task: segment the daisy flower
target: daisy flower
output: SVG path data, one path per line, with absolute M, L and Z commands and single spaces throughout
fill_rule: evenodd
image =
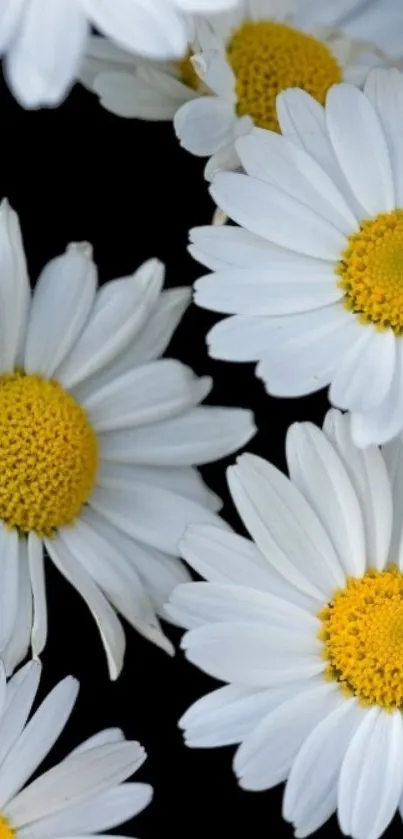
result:
M 232 766 L 243 789 L 261 791 L 286 781 L 283 816 L 294 825 L 297 838 L 315 832 L 336 810 L 342 832 L 357 839 L 379 839 L 398 809 L 403 810 L 403 442 L 388 443 L 383 452 L 374 446 L 362 451 L 353 445 L 350 416 L 331 409 L 322 431 L 310 423 L 294 424 L 288 432 L 286 448 L 290 479 L 261 458 L 243 454 L 228 472 L 229 492 L 254 542 L 214 526 L 191 527 L 183 540 L 183 557 L 208 581 L 177 586 L 171 598 L 168 615 L 188 630 L 181 642 L 188 659 L 211 676 L 228 683 L 197 701 L 180 720 L 188 746 L 203 748 L 239 744 Z
M 88 244 L 72 245 L 44 268 L 31 299 L 20 229 L 17 216 L 4 201 L 0 209 L 0 653 L 9 673 L 26 654 L 30 642 L 35 657 L 44 649 L 47 632 L 44 550 L 87 603 L 97 623 L 105 647 L 111 678 L 117 678 L 124 658 L 125 638 L 116 611 L 144 636 L 170 653 L 173 647 L 160 628 L 155 612 L 160 612 L 173 586 L 189 576 L 177 555 L 177 543 L 188 523 L 210 521 L 220 502 L 205 486 L 194 466 L 221 457 L 246 443 L 255 431 L 250 411 L 199 406 L 211 388 L 211 378 L 197 378 L 188 367 L 173 359 L 159 360 L 188 302 L 188 289 L 175 289 L 161 293 L 164 266 L 152 259 L 132 275 L 109 283 L 97 291 L 97 275 Z
M 303 2 L 299 0 L 243 0 L 235 10 L 210 22 L 210 35 L 207 26 L 203 34 L 201 51 L 192 58 L 194 73 L 190 87 L 197 90 L 200 82 L 200 95 L 180 107 L 174 118 L 175 130 L 184 148 L 196 155 L 209 158 L 205 173 L 210 180 L 217 170 L 239 168 L 240 162 L 235 143 L 238 137 L 251 132 L 254 127 L 278 130 L 279 124 L 276 112 L 276 96 L 285 89 L 297 87 L 305 90 L 323 105 L 329 87 L 344 80 L 361 86 L 370 68 L 385 61 L 387 56 L 367 41 L 369 32 L 377 44 L 376 27 L 372 18 L 370 27 L 366 26 L 367 5 L 357 2 L 326 3 L 322 0 Z M 104 101 L 111 98 L 111 75 L 95 80 Z M 358 42 L 348 36 L 348 22 L 353 16 Z M 396 18 L 392 13 L 388 18 L 389 30 L 396 30 Z M 132 100 L 136 91 L 141 99 L 141 77 L 136 87 L 132 84 Z M 125 90 L 116 96 L 118 104 L 129 89 L 127 80 Z M 206 89 L 213 95 L 203 96 Z
M 56 742 L 72 711 L 77 697 L 78 682 L 70 676 L 61 681 L 47 696 L 27 722 L 39 686 L 41 667 L 37 660 L 24 665 L 6 685 L 4 670 L 0 667 L 0 692 L 1 702 L 0 725 L 0 834 L 3 839 L 51 839 L 62 836 L 74 837 L 91 836 L 117 826 L 141 812 L 152 799 L 152 787 L 142 783 L 122 783 L 144 763 L 146 753 L 139 743 L 126 741 L 120 729 L 106 729 L 85 741 L 58 764 L 25 786 Z
M 196 303 L 207 308 L 234 316 L 215 326 L 208 336 L 211 356 L 234 361 L 258 361 L 257 373 L 271 395 L 293 397 L 311 393 L 330 384 L 329 397 L 334 406 L 352 411 L 352 436 L 359 447 L 388 441 L 403 429 L 403 174 L 403 75 L 397 70 L 376 69 L 370 72 L 363 93 L 351 85 L 336 85 L 329 90 L 325 109 L 303 91 L 289 90 L 278 98 L 278 115 L 284 136 L 264 130 L 238 141 L 237 147 L 246 173 L 219 173 L 210 190 L 217 205 L 242 227 L 200 228 L 191 232 L 193 256 L 215 272 L 196 282 Z
M 22 105 L 29 108 L 58 105 L 74 82 L 86 46 L 86 42 L 92 26 L 124 48 L 158 59 L 181 56 L 186 49 L 187 33 L 183 12 L 219 11 L 233 7 L 238 0 L 112 0 L 21 0 L 2 0 L 0 11 L 0 54 L 6 55 L 6 73 L 12 91 Z

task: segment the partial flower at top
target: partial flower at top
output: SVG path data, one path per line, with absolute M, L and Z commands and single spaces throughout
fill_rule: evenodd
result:
M 218 12 L 235 6 L 238 0 L 2 0 L 0 7 L 0 53 L 6 56 L 6 74 L 12 91 L 22 105 L 29 108 L 58 105 L 74 83 L 92 26 L 124 48 L 157 59 L 180 57 L 186 49 L 187 35 L 183 12 Z
M 324 0 L 309 3 L 298 0 L 242 0 L 235 11 L 224 15 L 187 18 L 189 48 L 180 61 L 154 62 L 127 53 L 101 38 L 92 38 L 80 74 L 81 81 L 98 95 L 103 106 L 119 116 L 155 120 L 172 120 L 177 110 L 183 105 L 174 122 L 184 146 L 194 153 L 203 156 L 214 154 L 206 172 L 209 178 L 216 168 L 232 168 L 240 164 L 233 143 L 236 136 L 250 130 L 253 124 L 274 127 L 277 123 L 275 112 L 275 96 L 278 91 L 293 85 L 304 87 L 322 102 L 328 86 L 344 77 L 360 84 L 372 63 L 380 61 L 380 54 L 365 43 L 355 43 L 339 31 L 351 21 L 355 24 L 356 37 L 367 42 L 370 34 L 376 41 L 377 29 L 367 10 L 361 11 L 362 0 L 337 5 L 337 11 Z M 388 31 L 395 31 L 392 13 L 388 17 Z
M 234 316 L 216 325 L 208 336 L 211 356 L 232 361 L 259 361 L 256 374 L 263 379 L 269 393 L 283 397 L 299 397 L 330 385 L 329 398 L 334 405 L 351 411 L 353 437 L 359 447 L 388 441 L 403 430 L 403 75 L 398 70 L 371 70 L 363 92 L 347 84 L 336 85 L 329 90 L 325 109 L 303 91 L 292 90 L 278 96 L 277 114 L 283 135 L 263 130 L 237 141 L 237 150 L 246 173 L 219 173 L 210 188 L 216 204 L 242 227 L 202 228 L 191 231 L 193 256 L 216 273 L 200 278 L 196 284 L 196 302 L 203 307 Z
M 287 782 L 283 801 L 283 816 L 294 825 L 296 838 L 314 833 L 336 810 L 342 832 L 357 839 L 379 839 L 398 809 L 403 814 L 403 443 L 401 439 L 388 444 L 382 452 L 375 446 L 362 452 L 352 442 L 350 416 L 331 409 L 322 431 L 310 423 L 297 423 L 288 431 L 286 449 L 290 479 L 266 461 L 245 453 L 228 472 L 229 491 L 254 542 L 217 527 L 190 527 L 182 543 L 183 556 L 208 582 L 185 584 L 175 589 L 167 608 L 169 616 L 188 630 L 181 642 L 189 660 L 213 677 L 228 683 L 197 701 L 180 720 L 188 746 L 203 748 L 238 745 L 232 765 L 242 788 L 256 792 Z
M 125 740 L 123 732 L 116 728 L 106 729 L 91 737 L 71 752 L 60 762 L 26 785 L 55 744 L 74 708 L 78 690 L 77 680 L 70 676 L 61 681 L 44 699 L 30 718 L 31 711 L 40 682 L 41 668 L 39 661 L 33 661 L 21 668 L 6 685 L 4 670 L 0 664 L 0 839 L 55 839 L 59 837 L 91 837 L 122 824 L 140 813 L 152 799 L 152 787 L 143 783 L 122 783 L 140 768 L 147 757 L 139 742 Z
M 189 577 L 177 554 L 177 544 L 188 523 L 210 521 L 221 502 L 204 485 L 194 466 L 220 458 L 246 443 L 255 431 L 250 411 L 199 406 L 211 389 L 211 378 L 197 378 L 189 368 L 174 359 L 159 360 L 190 298 L 187 288 L 162 292 L 164 267 L 152 259 L 133 274 L 109 283 L 97 291 L 97 273 L 88 244 L 70 245 L 64 255 L 51 261 L 41 273 L 31 300 L 22 241 L 17 215 L 3 201 L 0 210 L 0 654 L 9 673 L 25 655 L 30 644 L 35 657 L 43 651 L 47 635 L 44 547 L 58 569 L 83 597 L 96 620 L 107 655 L 111 679 L 118 676 L 124 659 L 125 636 L 116 611 L 144 636 L 168 652 L 173 651 L 156 618 L 174 585 Z
M 276 96 L 285 89 L 296 87 L 306 91 L 323 105 L 327 91 L 334 84 L 345 80 L 358 86 L 362 84 L 370 68 L 386 62 L 386 55 L 377 48 L 376 27 L 367 25 L 368 6 L 360 0 L 334 3 L 326 0 L 242 0 L 240 6 L 231 13 L 210 21 L 210 27 L 205 26 L 201 51 L 191 59 L 197 78 L 194 88 L 200 87 L 200 95 L 180 108 L 175 116 L 174 125 L 181 144 L 194 155 L 210 158 L 205 169 L 206 178 L 210 180 L 216 171 L 236 169 L 241 165 L 235 144 L 238 136 L 250 133 L 254 127 L 279 130 L 276 108 Z M 357 41 L 351 40 L 345 28 L 353 16 Z M 390 31 L 394 31 L 395 23 L 392 15 L 389 20 Z M 370 32 L 374 43 L 368 43 Z M 212 95 L 204 96 L 206 89 Z

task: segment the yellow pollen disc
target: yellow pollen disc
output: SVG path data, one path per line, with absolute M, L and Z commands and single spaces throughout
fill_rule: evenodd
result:
M 56 381 L 43 379 L 38 375 L 29 376 L 19 372 L 0 376 L 0 517 L 10 528 L 16 528 L 22 533 L 33 531 L 42 536 L 51 536 L 57 528 L 72 523 L 89 497 L 95 482 L 98 464 L 98 445 L 95 433 L 80 405 Z
M 327 91 L 334 84 L 342 81 L 342 73 L 339 64 L 325 44 L 314 38 L 285 24 L 264 20 L 256 22 L 247 21 L 234 33 L 227 47 L 227 57 L 236 78 L 237 112 L 239 116 L 249 115 L 257 126 L 278 131 L 279 127 L 276 112 L 276 96 L 285 89 L 295 87 L 301 88 L 313 96 L 319 103 L 324 104 Z
M 14 829 L 10 826 L 6 818 L 0 815 L 0 839 L 14 839 L 15 833 Z
M 380 214 L 372 220 L 362 221 L 359 232 L 349 236 L 349 243 L 336 269 L 339 279 L 338 285 L 345 293 L 344 303 L 346 308 L 358 315 L 362 323 L 374 323 L 380 331 L 390 328 L 398 335 L 403 334 L 403 210 L 398 209 L 387 213 Z
M 188 87 L 195 91 L 199 90 L 200 80 L 196 72 L 190 59 L 192 58 L 193 53 L 189 50 L 187 55 L 177 63 L 180 81 Z
M 323 624 L 319 635 L 324 645 L 324 656 L 328 662 L 327 676 L 338 681 L 346 692 L 359 698 L 363 704 L 376 704 L 388 710 L 403 709 L 403 574 L 394 566 L 385 571 L 368 571 L 361 579 L 349 578 L 344 589 L 336 593 L 331 603 L 318 614 Z

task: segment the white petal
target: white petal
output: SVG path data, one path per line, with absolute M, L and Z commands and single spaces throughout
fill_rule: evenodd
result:
M 53 3 L 49 4 L 46 0 L 30 0 L 25 8 L 20 27 L 8 53 L 6 68 L 10 84 L 17 98 L 24 107 L 35 108 L 45 105 L 56 105 L 62 100 L 73 82 L 83 53 L 88 32 L 88 25 L 80 3 L 73 3 L 69 0 L 58 0 L 57 4 Z
M 331 88 L 327 96 L 326 115 L 327 126 L 332 144 L 343 172 L 357 199 L 363 207 L 363 214 L 376 215 L 381 212 L 387 212 L 393 209 L 395 205 L 394 185 L 390 160 L 385 136 L 374 109 L 367 97 L 360 91 L 351 85 L 341 84 Z
M 393 526 L 389 554 L 390 563 L 397 564 L 403 569 L 403 439 L 400 437 L 393 440 L 382 448 L 383 461 L 386 466 L 391 487 L 393 503 Z
M 283 804 L 283 815 L 286 820 L 293 822 L 298 827 L 313 818 L 329 794 L 328 814 L 324 816 L 322 824 L 337 808 L 337 784 L 342 763 L 353 734 L 366 713 L 359 705 L 355 699 L 346 699 L 318 724 L 304 742 L 294 761 L 286 787 Z
M 338 407 L 362 413 L 366 413 L 378 407 L 386 398 L 392 384 L 395 369 L 397 353 L 397 342 L 392 329 L 380 332 L 373 326 L 368 324 L 362 328 L 362 335 L 346 354 L 337 369 L 331 385 L 329 396 L 331 401 Z
M 326 260 L 337 260 L 345 248 L 347 243 L 345 236 L 309 208 L 276 187 L 242 174 L 224 172 L 217 175 L 210 190 L 214 201 L 223 210 L 238 224 L 278 245 L 293 251 Z
M 353 442 L 361 448 L 371 445 L 384 443 L 394 438 L 403 429 L 403 346 L 400 339 L 397 343 L 396 361 L 394 374 L 389 392 L 383 402 L 376 408 L 370 412 L 363 414 L 359 413 L 353 414 L 351 423 Z M 370 387 L 374 386 L 371 381 Z
M 340 825 L 344 833 L 351 834 L 359 839 L 378 839 L 386 829 L 395 814 L 402 793 L 403 779 L 403 726 L 400 710 L 389 714 L 377 707 L 373 707 L 366 715 L 351 742 L 341 768 L 338 795 L 338 813 Z
M 311 266 L 317 262 L 313 258 L 298 256 L 268 242 L 264 239 L 241 228 L 227 225 L 215 226 L 211 225 L 192 228 L 189 232 L 190 244 L 188 249 L 192 256 L 212 271 L 218 271 L 232 268 L 269 269 L 274 266 L 276 267 L 283 266 L 291 268 L 297 264 Z
M 16 365 L 21 348 L 23 339 L 30 298 L 30 292 L 26 261 L 18 217 L 5 199 L 0 205 L 0 369 L 5 372 L 12 370 Z
M 400 141 L 403 131 L 403 74 L 396 69 L 387 70 L 382 68 L 377 68 L 369 73 L 365 84 L 364 91 L 374 107 L 382 125 L 387 140 L 394 178 L 396 207 L 401 207 L 403 203 L 403 149 Z
M 75 703 L 78 691 L 78 683 L 73 677 L 68 676 L 55 687 L 48 695 L 22 732 L 19 738 L 3 762 L 0 783 L 0 805 L 3 810 L 5 806 L 23 786 L 48 753 L 58 738 L 66 723 L 71 713 Z
M 295 199 L 308 207 L 343 233 L 349 236 L 357 227 L 357 220 L 334 182 L 310 155 L 289 140 L 272 131 L 261 131 L 237 140 L 236 147 L 245 171 L 251 176 L 277 187 Z
M 98 94 L 102 106 L 118 116 L 126 118 L 135 118 L 147 120 L 172 121 L 177 110 L 182 104 L 195 98 L 198 94 L 179 80 L 163 70 L 159 71 L 158 66 L 142 66 L 137 63 L 130 68 L 133 72 L 126 72 L 107 66 L 96 73 L 91 85 L 92 90 Z M 82 80 L 82 73 L 90 74 L 91 70 L 85 64 L 79 80 Z M 91 68 L 91 58 L 89 64 Z
M 345 700 L 335 683 L 330 684 L 316 679 L 306 685 L 305 690 L 299 691 L 267 715 L 245 739 L 235 754 L 234 768 L 240 784 L 244 789 L 261 790 L 274 786 L 286 778 L 296 755 L 305 739 L 319 722 Z
M 174 556 L 178 554 L 179 541 L 189 523 L 214 523 L 218 518 L 208 509 L 190 499 L 185 498 L 171 491 L 155 486 L 137 483 L 131 490 L 108 489 L 103 487 L 97 487 L 91 496 L 90 504 L 93 509 L 103 516 L 113 525 L 127 535 L 142 542 Z
M 271 270 L 230 269 L 202 277 L 196 283 L 196 304 L 213 311 L 235 314 L 263 316 L 268 315 L 279 315 L 318 309 L 338 301 L 342 296 L 342 291 L 336 284 L 333 266 L 313 259 L 311 266 L 278 267 L 274 265 Z
M 121 46 L 135 53 L 146 55 L 151 58 L 162 59 L 173 57 L 181 58 L 186 51 L 187 41 L 185 22 L 171 4 L 157 0 L 114 0 L 112 6 L 109 0 L 82 0 L 83 6 L 96 28 Z
M 31 710 L 39 685 L 42 667 L 39 661 L 35 660 L 30 662 L 18 670 L 16 674 L 7 682 L 6 705 L 0 720 L 0 763 L 2 764 L 10 751 L 17 742 L 23 730 Z
M 15 0 L 15 2 L 3 4 L 0 9 L 0 52 L 4 53 L 12 39 L 21 21 L 23 12 L 23 8 L 25 4 L 25 0 Z
M 62 808 L 52 815 L 39 819 L 18 830 L 18 836 L 22 839 L 54 839 L 54 837 L 68 834 L 72 836 L 84 833 L 88 834 L 111 829 L 131 819 L 145 808 L 149 803 L 152 797 L 152 788 L 146 784 L 132 783 L 127 783 L 114 786 L 95 796 L 91 796 Z
M 47 635 L 47 607 L 45 581 L 44 556 L 43 543 L 34 532 L 30 532 L 27 538 L 29 571 L 31 585 L 32 589 L 33 607 L 33 621 L 31 639 L 33 654 L 35 657 L 40 655 L 46 645 Z
M 357 209 L 350 200 L 350 191 L 338 165 L 326 128 L 325 110 L 313 97 L 301 89 L 291 88 L 280 93 L 276 100 L 277 115 L 282 134 L 299 148 L 305 150 L 321 167 L 332 179 L 342 193 L 352 205 L 352 209 Z
M 44 817 L 54 814 L 78 800 L 101 793 L 118 784 L 134 773 L 143 760 L 143 750 L 139 750 L 138 743 L 123 741 L 101 746 L 82 752 L 62 761 L 35 780 L 10 802 L 5 811 L 12 824 L 18 828 Z
M 157 613 L 165 617 L 163 609 L 174 587 L 190 580 L 190 575 L 183 562 L 176 557 L 172 557 L 167 554 L 145 545 L 127 536 L 108 522 L 104 517 L 99 515 L 89 507 L 85 512 L 85 521 L 90 522 L 100 535 L 114 546 L 132 565 L 143 583 Z M 155 643 L 163 642 L 162 648 L 172 653 L 172 648 L 166 637 L 161 632 L 158 637 L 154 635 L 153 639 Z
M 306 595 L 290 584 L 274 569 L 252 541 L 230 531 L 217 526 L 191 525 L 180 543 L 181 552 L 189 565 L 201 576 L 214 583 L 228 583 L 255 588 L 260 591 L 267 592 L 301 606 L 313 612 L 317 609 L 317 601 Z
M 266 331 L 266 345 L 256 371 L 257 376 L 263 379 L 267 389 L 271 394 L 279 396 L 299 396 L 315 392 L 329 384 L 341 361 L 356 343 L 362 333 L 362 328 L 358 321 L 338 303 L 307 312 L 268 319 Z
M 236 744 L 242 742 L 268 713 L 306 687 L 306 682 L 302 682 L 269 689 L 248 688 L 236 685 L 230 685 L 220 688 L 205 696 L 193 704 L 179 721 L 179 727 L 183 729 L 186 745 L 191 747 L 206 748 Z
M 193 409 L 180 416 L 148 426 L 125 431 L 107 432 L 100 435 L 102 457 L 108 460 L 114 460 L 118 462 L 144 464 L 152 466 L 180 466 L 199 465 L 217 460 L 245 445 L 255 433 L 255 429 L 251 413 L 247 410 L 219 408 L 203 406 Z
M 57 371 L 57 377 L 65 386 L 70 388 L 98 371 L 116 359 L 136 337 L 156 305 L 162 286 L 164 274 L 164 266 L 157 260 L 148 260 L 131 276 L 110 282 L 100 288 L 96 297 L 94 306 L 87 324 L 77 342 Z
M 174 117 L 174 127 L 181 145 L 188 151 L 197 156 L 209 156 L 228 145 L 234 137 L 234 129 L 236 118 L 234 108 L 231 102 L 226 102 L 213 96 L 207 96 L 198 98 L 186 103 L 179 108 Z
M 133 627 L 149 640 L 154 641 L 171 651 L 171 645 L 163 642 L 163 635 L 148 596 L 133 566 L 118 549 L 112 541 L 107 541 L 96 529 L 90 516 L 84 510 L 81 517 L 73 526 L 60 529 L 59 534 L 61 540 L 107 597 L 116 610 L 120 612 Z
M 6 528 L 2 522 L 0 525 L 0 589 L 2 596 L 2 606 L 0 610 L 0 652 L 4 651 L 11 638 L 17 617 L 18 595 L 19 589 L 18 580 L 20 559 L 19 554 L 19 538 L 17 530 Z
M 137 427 L 167 419 L 190 409 L 205 399 L 212 387 L 212 381 L 210 377 L 197 378 L 191 369 L 178 361 L 170 359 L 162 359 L 148 364 L 123 374 L 89 396 L 82 403 L 94 427 L 97 432 Z
M 98 485 L 110 488 L 123 489 L 131 489 L 138 481 L 142 484 L 146 483 L 163 488 L 172 490 L 178 494 L 202 504 L 214 512 L 220 511 L 222 504 L 221 499 L 207 487 L 197 469 L 193 467 L 170 468 L 166 467 L 159 468 L 119 463 L 112 461 L 101 461 L 99 467 L 97 478 Z
M 276 468 L 265 461 L 252 455 L 242 455 L 237 462 L 237 466 L 228 468 L 228 481 L 231 494 L 240 515 L 257 544 L 271 564 L 290 583 L 312 597 L 326 601 L 336 587 L 343 586 L 345 579 L 343 571 L 330 540 L 314 510 L 291 481 Z
M 88 738 L 73 749 L 65 759 L 67 759 L 74 755 L 99 746 L 123 741 L 126 739 L 122 730 L 118 728 L 107 728 L 109 729 L 104 729 Z M 144 752 L 144 760 L 147 758 Z
M 29 650 L 31 643 L 31 634 L 33 618 L 33 602 L 31 584 L 29 573 L 26 540 L 20 538 L 18 548 L 18 581 L 17 606 L 15 616 L 15 622 L 7 645 L 2 655 L 6 669 L 8 675 L 12 673 L 17 665 L 24 660 Z
M 40 275 L 33 298 L 27 332 L 25 351 L 24 368 L 27 373 L 40 373 L 50 377 L 61 363 L 79 336 L 86 322 L 95 298 L 97 274 L 88 245 L 69 245 L 64 255 L 56 258 L 49 262 Z
M 196 582 L 176 586 L 165 609 L 173 621 L 189 629 L 208 623 L 247 621 L 272 623 L 280 629 L 298 629 L 302 632 L 310 632 L 315 636 L 319 627 L 318 620 L 315 615 L 291 603 L 265 592 L 261 592 L 251 588 L 225 584 Z
M 293 424 L 288 430 L 286 441 L 287 462 L 290 478 L 312 506 L 331 540 L 346 576 L 361 576 L 366 570 L 366 545 L 363 518 L 358 498 L 345 466 L 326 436 L 314 425 L 306 422 Z
M 353 444 L 351 432 L 351 416 L 331 408 L 325 419 L 324 430 L 338 452 L 348 473 L 359 500 L 364 523 L 366 538 L 366 563 L 368 568 L 383 569 L 387 559 L 391 537 L 393 513 L 391 486 L 382 456 L 378 448 L 372 445 L 363 451 Z
M 114 611 L 99 589 L 93 582 L 82 566 L 71 553 L 65 547 L 60 538 L 56 536 L 52 539 L 46 539 L 45 544 L 49 554 L 58 569 L 74 587 L 86 602 L 98 627 L 105 650 L 111 679 L 117 678 L 123 665 L 125 646 L 125 636 L 120 623 Z
M 324 671 L 324 663 L 320 656 L 320 647 L 314 633 L 308 633 L 291 630 L 278 631 L 264 624 L 240 622 L 204 624 L 187 632 L 182 639 L 181 644 L 188 660 L 213 677 L 221 680 L 257 687 L 274 687 L 304 679 L 308 679 Z

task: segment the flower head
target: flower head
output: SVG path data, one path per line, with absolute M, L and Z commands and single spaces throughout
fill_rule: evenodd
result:
M 206 178 L 211 179 L 217 171 L 236 169 L 242 165 L 235 145 L 237 138 L 252 131 L 254 127 L 278 131 L 280 127 L 276 109 L 276 96 L 288 88 L 301 88 L 323 106 L 328 89 L 334 84 L 344 80 L 360 86 L 371 67 L 384 63 L 387 59 L 385 53 L 379 49 L 378 31 L 372 7 L 361 3 L 335 4 L 315 0 L 306 4 L 293 0 L 244 0 L 232 13 L 213 19 L 206 24 L 199 35 L 198 44 L 192 45 L 192 62 L 199 79 L 175 116 L 175 128 L 182 145 L 195 155 L 211 157 L 206 166 Z M 113 82 L 110 74 L 109 81 L 102 75 L 97 83 L 105 101 L 113 101 Z M 136 86 L 126 84 L 126 94 L 132 90 L 131 102 L 135 100 Z M 397 23 L 392 12 L 388 18 L 391 34 Z M 137 98 L 141 99 L 141 77 L 145 74 L 139 70 Z M 353 20 L 357 41 L 348 35 Z
M 10 672 L 24 656 L 30 643 L 35 656 L 41 654 L 47 635 L 44 550 L 86 601 L 98 624 L 107 655 L 111 678 L 116 678 L 123 664 L 125 637 L 116 613 L 121 613 L 140 633 L 170 653 L 173 647 L 163 633 L 157 617 L 173 585 L 189 577 L 177 554 L 177 542 L 190 522 L 211 520 L 220 502 L 204 485 L 195 467 L 224 455 L 244 444 L 255 431 L 250 412 L 199 406 L 213 385 L 209 377 L 197 378 L 189 368 L 174 359 L 160 359 L 190 298 L 187 288 L 162 292 L 164 268 L 157 260 L 150 260 L 131 276 L 112 281 L 97 291 L 97 273 L 89 245 L 72 245 L 44 268 L 31 299 L 19 224 L 15 214 L 4 201 L 0 208 L 0 595 L 0 651 Z
M 329 396 L 334 405 L 352 412 L 353 437 L 358 446 L 387 442 L 403 429 L 403 293 L 403 159 L 400 140 L 403 93 L 403 75 L 397 70 L 376 69 L 370 72 L 363 92 L 345 83 L 331 87 L 324 108 L 301 90 L 290 90 L 278 97 L 277 111 L 283 134 L 261 130 L 238 141 L 237 148 L 246 174 L 221 173 L 215 178 L 211 192 L 218 205 L 242 227 L 202 228 L 191 231 L 193 255 L 216 273 L 196 282 L 196 303 L 234 316 L 213 328 L 208 339 L 212 356 L 236 361 L 259 360 L 257 372 L 272 395 L 293 397 L 308 394 L 330 385 Z
M 229 489 L 239 513 L 254 542 L 217 527 L 190 527 L 182 543 L 183 557 L 208 581 L 177 586 L 167 607 L 168 614 L 188 630 L 181 643 L 189 660 L 212 676 L 229 683 L 196 702 L 180 720 L 189 747 L 213 747 L 239 743 L 233 765 L 241 787 L 260 791 L 286 781 L 283 810 L 285 818 L 293 823 L 298 838 L 314 832 L 337 810 L 341 831 L 358 839 L 379 839 L 403 801 L 403 533 L 402 529 L 403 441 L 395 441 L 384 448 L 357 449 L 351 437 L 351 417 L 331 409 L 322 431 L 310 423 L 294 424 L 288 432 L 286 450 L 290 479 L 263 459 L 243 454 L 228 472 Z
M 104 730 L 86 740 L 58 764 L 26 785 L 55 744 L 73 709 L 78 691 L 78 682 L 70 676 L 59 683 L 42 702 L 28 721 L 40 681 L 41 664 L 34 660 L 19 670 L 6 685 L 4 669 L 0 666 L 0 687 L 2 703 L 0 718 L 0 833 L 3 839 L 21 839 L 25 838 L 93 835 L 115 827 L 135 816 L 147 806 L 152 796 L 152 787 L 142 783 L 122 783 L 140 768 L 147 756 L 138 742 L 126 741 L 122 731 L 116 728 Z

